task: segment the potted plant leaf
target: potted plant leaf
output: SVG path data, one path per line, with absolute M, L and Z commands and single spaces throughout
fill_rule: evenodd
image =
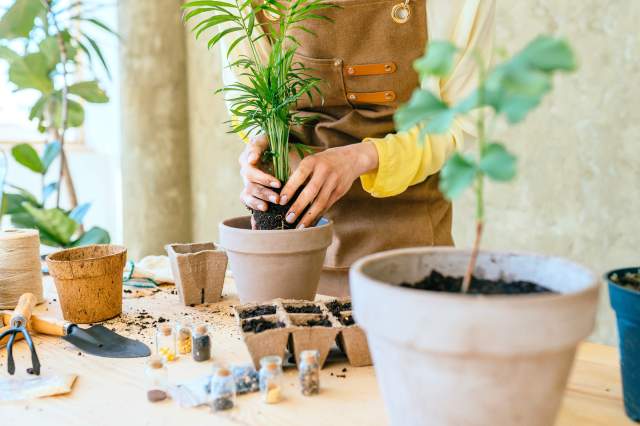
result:
M 3 184 L 0 188 L 3 192 L 2 215 L 8 215 L 13 226 L 39 229 L 42 244 L 54 247 L 68 247 L 109 242 L 110 238 L 106 230 L 96 226 L 85 232 L 82 222 L 91 204 L 78 202 L 65 151 L 68 129 L 81 127 L 84 121 L 84 103 L 106 103 L 110 99 L 101 87 L 94 71 L 94 61 L 100 62 L 109 77 L 109 69 L 99 46 L 89 28 L 116 34 L 103 22 L 86 14 L 80 2 L 68 2 L 60 0 L 13 0 L 0 19 L 0 59 L 8 64 L 8 78 L 18 91 L 24 90 L 35 91 L 39 95 L 29 113 L 29 119 L 36 121 L 39 131 L 44 135 L 45 145 L 40 156 L 33 146 L 25 143 L 16 145 L 10 150 L 15 161 L 40 176 L 41 187 L 38 196 L 14 183 Z M 61 207 L 61 190 L 65 185 L 70 198 L 70 209 Z M 52 180 L 50 168 L 57 159 L 60 169 Z M 82 80 L 82 75 L 91 77 Z
M 349 271 L 355 318 L 366 331 L 377 375 L 392 424 L 403 425 L 427 424 L 438 425 L 552 425 L 559 407 L 578 342 L 589 335 L 594 325 L 599 283 L 588 269 L 564 259 L 545 256 L 479 250 L 485 217 L 484 189 L 487 178 L 499 182 L 512 180 L 516 173 L 516 158 L 490 134 L 493 120 L 504 119 L 510 124 L 520 123 L 552 89 L 552 77 L 558 72 L 571 72 L 577 67 L 570 45 L 563 40 L 543 36 L 535 39 L 518 53 L 491 69 L 475 54 L 479 71 L 478 88 L 460 103 L 448 104 L 427 90 L 417 89 L 408 103 L 398 110 L 395 117 L 397 126 L 400 130 L 419 125 L 424 133 L 444 133 L 457 116 L 472 115 L 476 120 L 477 156 L 457 152 L 446 163 L 441 174 L 441 190 L 450 199 L 472 186 L 476 196 L 476 237 L 472 250 L 440 247 L 411 248 L 375 254 L 359 260 Z M 423 79 L 447 77 L 455 63 L 456 47 L 447 42 L 433 42 L 414 66 Z
M 609 272 L 605 275 L 608 285 L 611 305 L 616 313 L 619 342 L 619 348 L 625 410 L 629 418 L 640 423 L 640 377 L 638 373 L 640 369 L 640 267 L 633 267 L 614 270 Z
M 193 29 L 197 38 L 209 29 L 219 27 L 207 44 L 211 48 L 227 38 L 229 47 L 226 52 L 228 58 L 243 46 L 249 53 L 237 55 L 229 64 L 241 76 L 240 81 L 218 90 L 225 95 L 233 117 L 231 131 L 240 134 L 265 133 L 271 145 L 265 155 L 269 172 L 284 184 L 290 176 L 289 151 L 294 148 L 304 155 L 305 146 L 289 142 L 290 126 L 305 122 L 292 109 L 299 98 L 318 95 L 318 79 L 310 76 L 307 69 L 295 59 L 298 43 L 291 31 L 303 29 L 304 21 L 311 19 L 327 19 L 321 12 L 332 5 L 320 0 L 298 0 L 291 2 L 268 0 L 255 5 L 252 1 L 241 2 L 197 0 L 184 4 L 186 21 L 198 19 Z M 332 240 L 332 224 L 324 219 L 315 227 L 295 229 L 283 219 L 293 200 L 286 207 L 270 203 L 267 212 L 253 212 L 259 230 L 251 230 L 250 217 L 233 218 L 220 224 L 220 243 L 227 251 L 241 302 L 262 301 L 279 297 L 293 299 L 314 299 L 326 250 Z M 259 54 L 259 45 L 266 38 L 271 47 L 267 56 Z M 270 17 L 268 23 L 261 19 L 266 13 Z

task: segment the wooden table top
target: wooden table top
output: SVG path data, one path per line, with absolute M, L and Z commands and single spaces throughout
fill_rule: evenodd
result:
M 211 414 L 208 408 L 184 409 L 169 400 L 154 404 L 147 402 L 144 387 L 144 359 L 111 359 L 82 354 L 74 347 L 59 338 L 36 335 L 35 339 L 44 374 L 73 373 L 79 376 L 71 394 L 25 402 L 0 402 L 0 419 L 2 424 L 38 425 L 182 425 L 187 426 L 213 423 L 220 425 L 382 425 L 388 423 L 372 367 L 353 368 L 344 360 L 335 360 L 321 371 L 321 394 L 314 397 L 300 396 L 295 369 L 285 370 L 285 399 L 281 404 L 269 405 L 262 403 L 258 394 L 238 396 L 236 408 L 226 413 Z M 250 357 L 236 327 L 231 308 L 237 301 L 233 284 L 229 279 L 220 303 L 191 308 L 180 306 L 174 287 L 164 287 L 154 294 L 143 297 L 126 294 L 122 318 L 109 321 L 108 326 L 125 335 L 141 339 L 153 348 L 154 328 L 135 325 L 141 313 L 145 312 L 156 319 L 160 317 L 171 320 L 189 319 L 193 322 L 206 321 L 213 327 L 213 361 L 197 364 L 187 355 L 169 364 L 169 380 L 174 383 L 186 382 L 209 373 L 214 361 L 235 364 L 250 362 Z M 558 426 L 611 426 L 636 424 L 626 418 L 623 409 L 617 352 L 616 348 L 585 342 L 580 348 L 558 420 Z M 35 309 L 38 314 L 61 317 L 55 289 L 50 279 L 45 279 L 46 302 Z M 25 343 L 16 344 L 17 377 L 26 376 L 24 369 L 30 364 Z M 0 378 L 6 378 L 6 349 L 0 351 Z

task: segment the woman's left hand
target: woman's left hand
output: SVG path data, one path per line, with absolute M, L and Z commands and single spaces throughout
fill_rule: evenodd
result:
M 336 148 L 331 148 L 319 153 L 308 156 L 301 160 L 298 166 L 287 182 L 280 194 L 280 204 L 285 206 L 305 182 L 308 182 L 286 215 L 286 222 L 293 223 L 301 213 L 305 212 L 303 219 L 299 223 L 298 228 L 302 228 L 312 226 L 320 216 L 338 200 L 345 195 L 359 176 L 378 168 L 378 155 L 375 146 L 368 141 Z M 309 210 L 305 211 L 310 204 Z

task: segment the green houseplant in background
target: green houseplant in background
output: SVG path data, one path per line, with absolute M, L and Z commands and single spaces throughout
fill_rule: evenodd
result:
M 196 38 L 212 27 L 219 27 L 219 31 L 208 40 L 209 49 L 221 42 L 225 37 L 230 40 L 226 54 L 229 58 L 239 46 L 248 45 L 249 55 L 240 54 L 229 66 L 239 73 L 241 81 L 220 89 L 227 97 L 233 117 L 231 131 L 239 134 L 264 133 L 269 137 L 270 148 L 266 154 L 271 160 L 272 174 L 284 184 L 290 175 L 289 150 L 294 147 L 301 157 L 307 152 L 305 145 L 289 143 L 290 126 L 302 124 L 305 120 L 294 113 L 292 109 L 298 99 L 304 96 L 312 97 L 313 93 L 320 94 L 317 86 L 319 79 L 312 77 L 302 63 L 296 62 L 294 57 L 298 44 L 291 30 L 308 30 L 302 25 L 305 20 L 315 19 L 328 20 L 320 11 L 334 6 L 322 0 L 298 0 L 291 2 L 267 0 L 258 4 L 251 1 L 219 1 L 200 0 L 188 2 L 182 6 L 186 9 L 185 21 L 204 17 L 193 28 Z M 288 208 L 270 204 L 267 213 L 280 215 L 279 228 L 294 227 L 285 221 L 282 212 Z M 267 36 L 272 46 L 268 58 L 262 58 L 259 54 L 258 42 Z M 260 13 L 268 14 L 275 23 L 264 25 L 257 20 Z
M 457 116 L 468 116 L 475 120 L 478 138 L 477 155 L 456 152 L 446 163 L 440 175 L 441 190 L 449 198 L 454 198 L 472 186 L 476 195 L 476 233 L 473 248 L 469 250 L 447 247 L 421 247 L 389 251 L 368 256 L 355 263 L 349 272 L 355 317 L 366 332 L 390 420 L 393 425 L 418 425 L 427 422 L 434 425 L 553 425 L 560 404 L 578 343 L 590 334 L 594 327 L 598 293 L 598 281 L 591 271 L 573 262 L 550 256 L 479 250 L 485 218 L 484 188 L 487 178 L 499 182 L 512 180 L 516 173 L 516 158 L 491 133 L 493 120 L 504 118 L 509 125 L 521 122 L 551 90 L 554 73 L 574 71 L 576 64 L 571 48 L 565 41 L 550 37 L 538 37 L 515 55 L 492 68 L 475 55 L 479 68 L 477 89 L 459 103 L 449 104 L 430 91 L 420 88 L 415 91 L 410 101 L 396 112 L 395 120 L 399 131 L 419 126 L 424 134 L 446 133 Z M 414 66 L 422 80 L 447 77 L 458 62 L 458 50 L 448 42 L 433 42 Z M 533 137 L 545 137 L 543 128 Z
M 35 90 L 40 94 L 29 114 L 29 119 L 35 120 L 46 141 L 42 156 L 29 144 L 18 144 L 10 152 L 17 163 L 40 175 L 42 184 L 41 193 L 37 196 L 14 184 L 5 184 L 9 191 L 3 191 L 2 215 L 8 215 L 14 226 L 39 229 L 42 244 L 59 247 L 109 242 L 110 236 L 103 228 L 95 227 L 85 232 L 81 223 L 91 204 L 78 202 L 65 151 L 65 143 L 68 129 L 80 127 L 84 121 L 83 102 L 106 103 L 109 99 L 94 73 L 94 62 L 100 63 L 110 78 L 109 68 L 98 44 L 87 29 L 91 27 L 116 35 L 113 31 L 100 20 L 86 15 L 87 11 L 82 2 L 57 0 L 14 0 L 0 18 L 0 59 L 8 63 L 8 80 L 19 90 Z M 64 184 L 69 194 L 71 209 L 62 209 L 60 195 Z M 59 173 L 50 181 L 46 181 L 50 167 L 56 159 L 60 162 Z

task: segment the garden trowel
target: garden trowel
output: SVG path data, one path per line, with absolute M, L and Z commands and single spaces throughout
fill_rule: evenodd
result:
M 93 355 L 111 358 L 127 358 L 146 357 L 150 355 L 150 349 L 142 342 L 124 337 L 100 325 L 91 326 L 90 328 L 84 329 L 75 324 L 65 321 L 32 315 L 29 324 L 28 329 L 38 333 L 53 336 L 58 336 L 77 347 L 83 351 Z M 4 311 L 1 316 L 3 322 L 7 323 L 11 317 L 11 313 Z

